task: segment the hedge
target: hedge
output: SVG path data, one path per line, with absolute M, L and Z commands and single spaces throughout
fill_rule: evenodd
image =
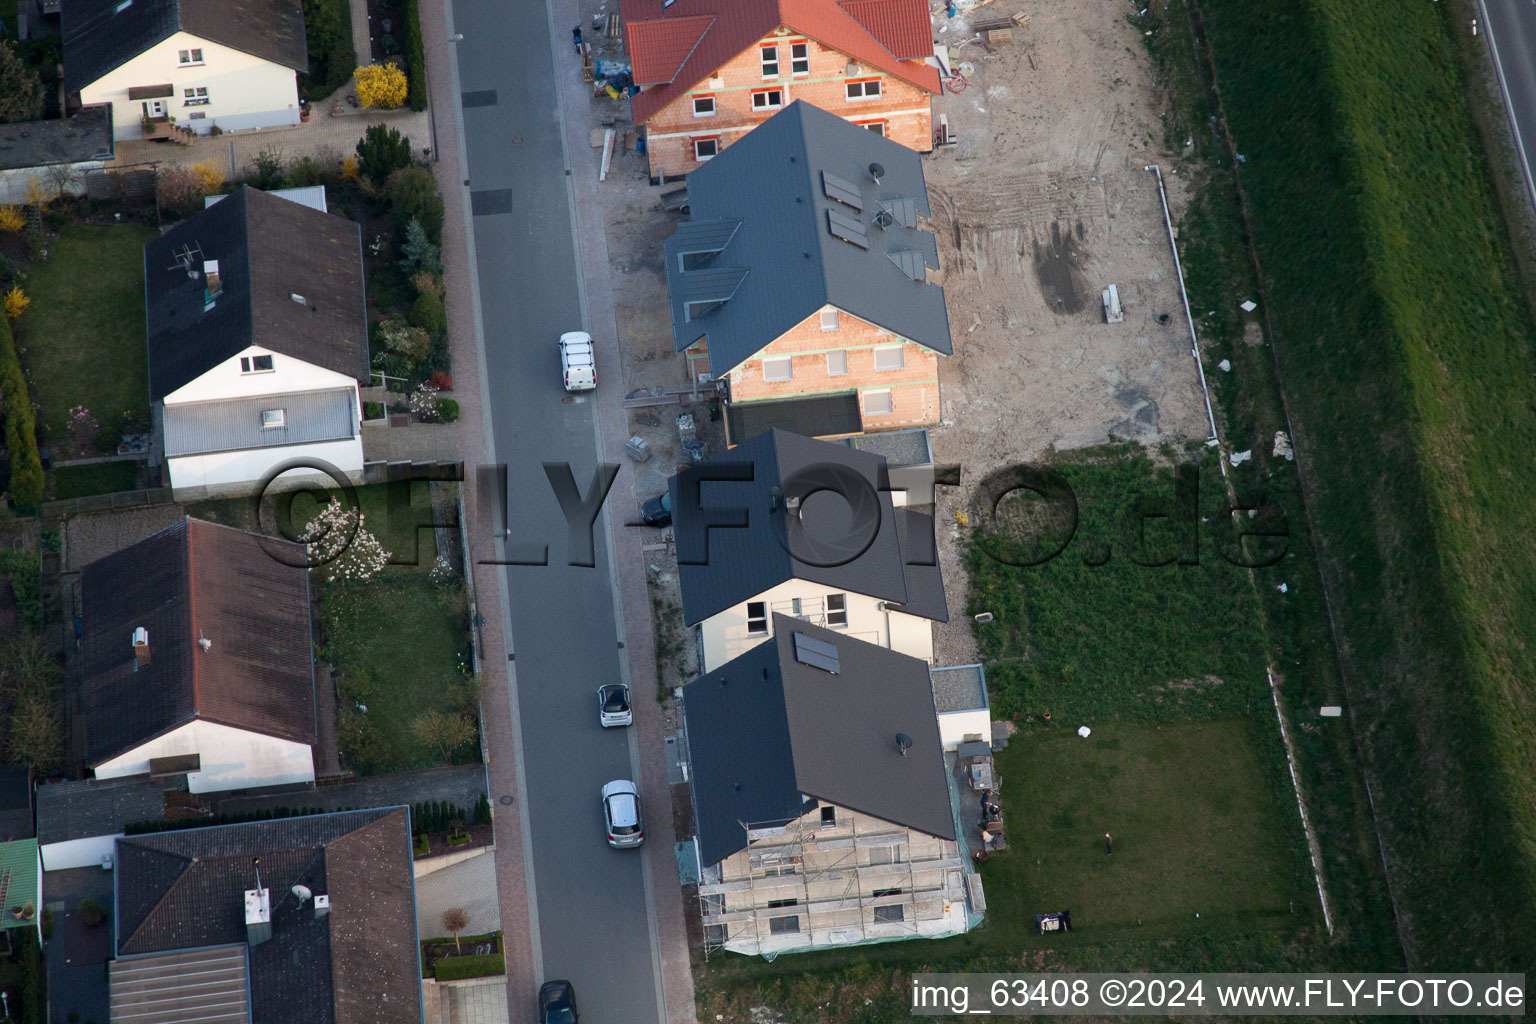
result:
M 506 974 L 505 958 L 501 952 L 483 955 L 457 956 L 445 957 L 437 961 L 434 967 L 434 973 L 437 981 L 447 981 Z
M 408 104 L 413 111 L 425 110 L 428 104 L 426 82 L 426 63 L 423 44 L 418 0 L 406 0 L 405 6 L 407 75 L 408 79 Z
M 130 835 L 256 822 L 292 817 L 336 813 L 325 809 L 312 807 L 308 808 L 279 808 L 240 814 L 217 814 L 175 819 L 157 819 L 126 824 L 124 833 Z
M 5 439 L 11 462 L 9 488 L 12 505 L 29 510 L 38 506 L 43 498 L 45 481 L 36 439 L 35 414 L 8 321 L 0 315 L 0 391 L 5 411 Z
M 41 561 L 38 555 L 16 550 L 0 550 L 0 575 L 10 580 L 15 601 L 21 618 L 35 632 L 40 632 L 42 617 L 40 595 Z

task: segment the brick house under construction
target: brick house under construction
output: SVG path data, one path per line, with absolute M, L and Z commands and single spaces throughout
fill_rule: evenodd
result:
M 775 615 L 773 638 L 685 687 L 683 701 L 700 877 L 699 894 L 706 952 L 722 948 L 745 954 L 772 954 L 838 945 L 962 934 L 977 922 L 984 905 L 980 883 L 957 839 L 956 804 L 940 738 L 928 668 L 923 661 L 785 616 Z
M 639 92 L 631 99 L 634 122 L 645 127 L 652 181 L 688 175 L 782 109 L 801 99 L 921 153 L 933 149 L 931 99 L 941 89 L 937 70 L 926 61 L 935 53 L 927 0 L 644 0 L 625 4 L 627 46 Z
M 930 209 L 919 156 L 804 102 L 797 102 L 689 178 L 691 219 L 663 244 L 675 343 L 691 376 L 726 382 L 728 443 L 735 444 L 773 426 L 820 438 L 929 426 L 941 421 L 938 357 L 953 352 L 944 291 L 938 280 L 937 242 L 924 223 Z

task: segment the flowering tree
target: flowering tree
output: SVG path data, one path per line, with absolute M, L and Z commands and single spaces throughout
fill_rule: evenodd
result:
M 299 538 L 310 546 L 310 564 L 326 582 L 361 582 L 374 578 L 388 563 L 390 554 L 364 524 L 365 517 L 360 509 L 350 507 L 338 501 L 329 501 L 306 525 Z
M 93 444 L 99 429 L 99 423 L 82 404 L 69 410 L 66 426 L 73 447 L 79 450 Z
M 387 109 L 398 107 L 407 99 L 408 85 L 405 73 L 394 63 L 380 63 L 356 68 L 356 91 L 363 108 L 377 107 Z
M 422 422 L 438 422 L 441 418 L 442 412 L 438 389 L 429 381 L 421 384 L 410 394 L 409 405 L 410 411 Z
M 31 300 L 25 294 L 19 285 L 11 288 L 4 296 L 4 310 L 7 317 L 13 319 L 19 317 L 29 306 Z

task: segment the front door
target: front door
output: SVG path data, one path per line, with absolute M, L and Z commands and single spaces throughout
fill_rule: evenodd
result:
M 143 103 L 144 117 L 151 119 L 164 119 L 167 115 L 167 103 L 163 100 L 154 100 Z

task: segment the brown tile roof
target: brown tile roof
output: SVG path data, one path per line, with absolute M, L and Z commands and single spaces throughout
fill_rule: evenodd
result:
M 270 893 L 271 938 L 249 949 L 252 1020 L 311 1024 L 418 1024 L 422 1012 L 419 959 L 408 811 L 401 807 L 290 818 L 250 824 L 185 830 L 122 838 L 117 842 L 116 953 L 122 957 L 246 942 L 242 893 L 255 887 L 256 870 Z M 300 906 L 290 890 L 299 883 L 331 900 L 328 916 L 316 917 L 313 902 Z
M 308 583 L 301 546 L 190 518 L 85 567 L 81 576 L 84 660 L 84 714 L 87 764 L 95 766 L 194 718 L 313 745 L 316 735 Z M 149 661 L 138 663 L 130 640 L 139 626 L 148 631 Z M 200 638 L 211 642 L 207 650 L 199 649 Z
M 926 0 L 738 0 L 727 5 L 721 0 L 635 0 L 626 29 L 635 81 L 644 87 L 631 101 L 634 120 L 643 124 L 732 59 L 780 27 L 786 27 L 885 73 L 899 77 L 932 94 L 940 90 L 937 71 L 923 62 L 933 52 Z

